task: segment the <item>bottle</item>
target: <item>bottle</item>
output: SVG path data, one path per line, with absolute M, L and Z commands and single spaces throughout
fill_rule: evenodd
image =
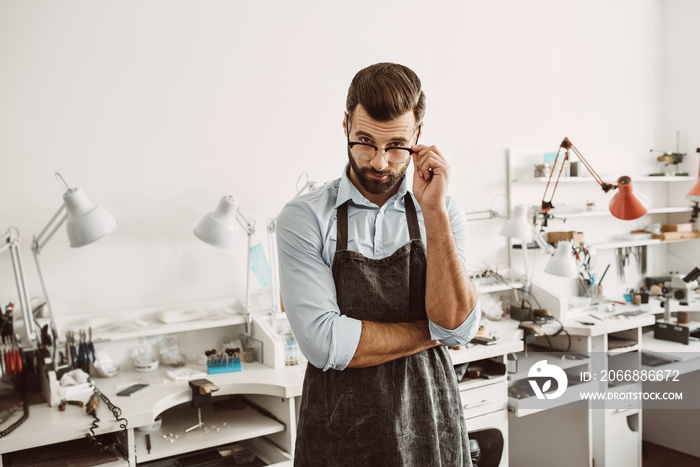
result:
M 513 374 L 517 372 L 518 362 L 517 363 L 518 358 L 516 354 L 510 352 L 507 356 L 507 371 L 509 374 Z
M 299 351 L 298 344 L 294 335 L 292 332 L 284 333 L 285 345 L 285 365 L 290 366 L 299 364 Z

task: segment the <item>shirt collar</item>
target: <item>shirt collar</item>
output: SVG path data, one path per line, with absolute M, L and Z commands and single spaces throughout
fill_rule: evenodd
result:
M 365 198 L 362 194 L 355 186 L 349 178 L 348 174 L 350 169 L 350 164 L 348 163 L 343 171 L 340 181 L 338 190 L 337 199 L 334 207 L 337 209 L 338 207 L 350 199 L 354 204 L 377 208 L 376 205 Z M 398 201 L 403 199 L 403 196 L 408 192 L 406 176 L 404 174 L 397 193 L 388 200 L 387 203 Z

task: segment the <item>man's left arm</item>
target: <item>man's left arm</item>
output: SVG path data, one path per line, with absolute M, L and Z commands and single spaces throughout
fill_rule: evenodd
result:
M 450 167 L 435 146 L 414 146 L 415 153 L 414 158 L 414 194 L 421 207 L 426 231 L 427 255 L 426 299 L 426 311 L 431 324 L 430 328 L 434 338 L 448 345 L 464 344 L 476 334 L 480 313 L 476 288 L 469 278 L 460 255 L 456 235 L 461 243 L 466 240 L 466 221 L 455 215 L 456 231 L 453 231 L 453 225 L 446 201 L 446 192 L 449 181 Z

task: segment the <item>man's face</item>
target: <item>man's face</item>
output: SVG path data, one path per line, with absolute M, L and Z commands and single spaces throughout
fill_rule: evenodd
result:
M 387 147 L 398 146 L 410 147 L 413 143 L 416 132 L 416 124 L 413 112 L 408 112 L 396 119 L 384 122 L 374 120 L 361 105 L 357 105 L 349 120 L 349 139 L 353 142 L 368 143 L 383 149 Z M 354 182 L 358 182 L 365 191 L 374 195 L 383 195 L 396 188 L 410 163 L 410 158 L 404 163 L 395 164 L 387 162 L 381 149 L 377 151 L 372 160 L 359 160 L 353 156 L 349 147 L 348 154 L 351 170 L 350 178 Z

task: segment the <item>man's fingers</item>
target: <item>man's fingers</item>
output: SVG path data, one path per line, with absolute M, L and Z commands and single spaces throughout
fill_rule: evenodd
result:
M 434 172 L 449 171 L 449 166 L 444 158 L 436 146 L 418 145 L 414 145 L 412 148 L 414 152 L 413 157 L 414 167 L 415 173 L 425 180 L 430 180 Z

